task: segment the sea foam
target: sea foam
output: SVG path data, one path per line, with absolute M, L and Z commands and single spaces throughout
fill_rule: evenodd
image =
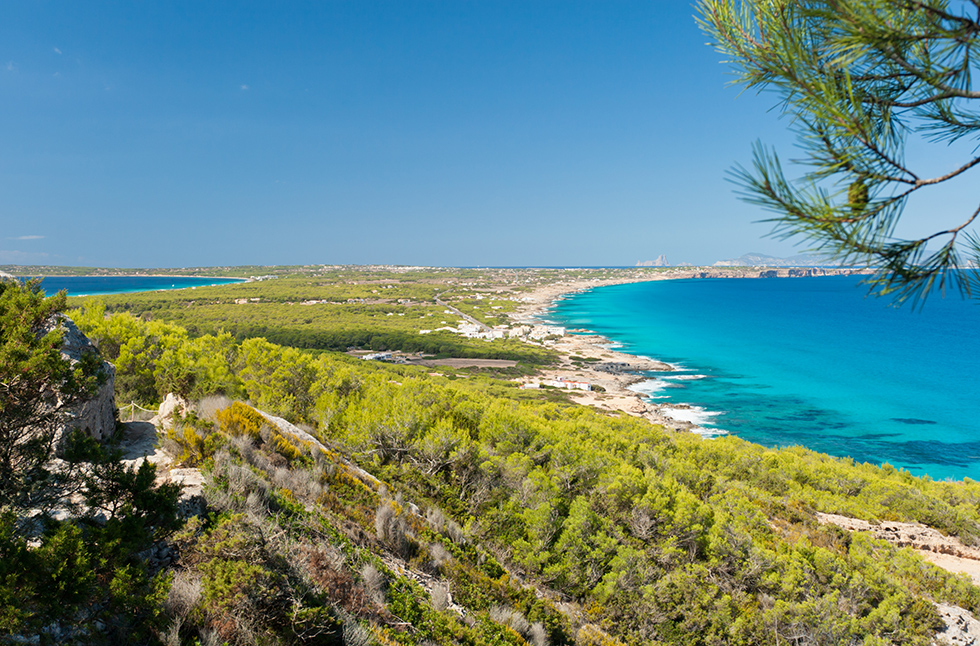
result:
M 683 409 L 669 414 L 706 426 L 723 428 L 732 434 L 768 446 L 802 445 L 813 450 L 875 463 L 885 462 L 936 478 L 980 478 L 980 320 L 976 301 L 932 294 L 921 309 L 890 307 L 890 299 L 869 299 L 859 276 L 759 280 L 670 280 L 605 287 L 564 300 L 551 315 L 559 326 L 570 320 L 622 344 L 627 353 L 652 357 L 672 364 L 673 372 L 646 374 L 657 379 L 636 389 L 663 406 L 680 408 L 685 403 L 722 414 L 708 415 Z
M 711 423 L 714 418 L 722 414 L 722 411 L 710 411 L 700 406 L 682 407 L 675 408 L 669 406 L 665 406 L 660 409 L 661 413 L 668 417 L 677 421 L 687 421 L 700 427 Z
M 637 383 L 631 384 L 628 389 L 635 392 L 648 399 L 664 399 L 668 395 L 656 394 L 671 386 L 669 384 L 659 379 L 649 379 Z

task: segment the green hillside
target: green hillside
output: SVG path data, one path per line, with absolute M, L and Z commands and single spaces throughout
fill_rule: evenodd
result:
M 980 484 L 930 481 L 893 468 L 854 463 L 799 448 L 771 450 L 730 437 L 706 442 L 696 435 L 668 432 L 643 420 L 552 400 L 548 391 L 520 391 L 514 383 L 471 371 L 428 372 L 425 368 L 359 361 L 343 354 L 307 351 L 257 338 L 189 334 L 177 325 L 89 306 L 70 315 L 118 368 L 118 387 L 155 402 L 165 392 L 180 392 L 195 405 L 160 442 L 181 467 L 199 467 L 205 475 L 208 513 L 145 539 L 174 557 L 154 565 L 131 556 L 118 562 L 106 585 L 119 585 L 121 567 L 143 572 L 144 592 L 99 613 L 85 614 L 92 597 L 66 571 L 44 574 L 65 589 L 56 607 L 40 582 L 23 593 L 35 572 L 5 564 L 0 624 L 9 637 L 38 629 L 31 617 L 45 615 L 45 625 L 78 624 L 73 639 L 110 644 L 113 626 L 133 625 L 136 616 L 144 631 L 128 633 L 133 643 L 230 644 L 928 644 L 944 625 L 934 604 L 942 602 L 980 613 L 980 588 L 923 561 L 914 551 L 816 522 L 817 511 L 864 519 L 918 521 L 972 545 L 980 542 Z M 74 539 L 94 560 L 110 548 L 98 532 L 81 525 Z M 49 538 L 37 549 L 10 531 L 0 536 L 0 550 L 57 550 Z M 63 537 L 72 523 L 64 521 L 50 535 Z

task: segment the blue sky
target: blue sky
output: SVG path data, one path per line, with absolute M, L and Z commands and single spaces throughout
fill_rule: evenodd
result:
M 791 244 L 766 238 L 765 214 L 739 201 L 725 173 L 736 161 L 749 162 L 751 143 L 759 138 L 788 152 L 792 137 L 771 107 L 774 98 L 741 93 L 694 21 L 692 4 L 673 1 L 331 1 L 303 3 L 143 2 L 139 3 L 5 2 L 0 34 L 0 263 L 148 267 L 246 264 L 377 263 L 441 265 L 628 265 L 665 254 L 671 262 L 707 263 L 753 251 L 785 256 L 799 252 Z

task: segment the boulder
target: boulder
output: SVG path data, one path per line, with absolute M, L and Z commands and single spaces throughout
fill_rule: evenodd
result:
M 57 406 L 64 414 L 60 415 L 55 437 L 59 445 L 66 434 L 77 428 L 97 440 L 103 440 L 112 436 L 116 427 L 116 412 L 114 398 L 114 386 L 115 368 L 110 362 L 102 360 L 102 370 L 107 377 L 93 396 L 73 402 L 65 402 L 59 393 L 56 394 Z M 52 319 L 51 326 L 57 325 L 60 320 L 63 331 L 63 340 L 60 354 L 74 365 L 81 361 L 82 357 L 89 353 L 98 353 L 96 346 L 86 337 L 68 317 L 60 315 Z
M 166 430 L 173 428 L 175 414 L 186 416 L 191 407 L 187 401 L 173 393 L 169 393 L 159 407 L 157 415 L 151 420 L 160 427 Z

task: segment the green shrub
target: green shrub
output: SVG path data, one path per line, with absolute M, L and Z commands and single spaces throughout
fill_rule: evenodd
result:
M 261 428 L 266 422 L 263 416 L 250 406 L 236 401 L 223 410 L 217 412 L 216 417 L 221 431 L 232 436 L 245 436 L 257 441 L 260 437 Z

